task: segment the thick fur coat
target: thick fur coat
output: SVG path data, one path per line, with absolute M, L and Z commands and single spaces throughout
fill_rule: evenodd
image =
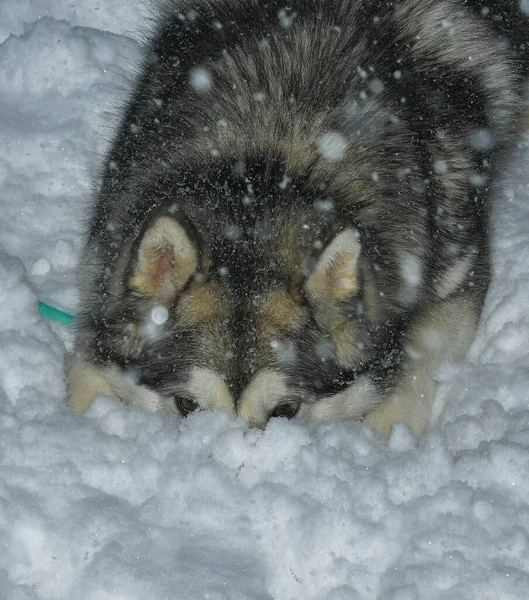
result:
M 294 0 L 286 6 L 280 1 L 176 0 L 162 3 L 156 31 L 147 45 L 145 62 L 111 148 L 94 208 L 79 276 L 81 305 L 76 355 L 69 373 L 69 399 L 74 410 L 84 411 L 95 394 L 113 395 L 128 403 L 183 416 L 197 408 L 226 410 L 243 418 L 251 426 L 264 426 L 272 415 L 308 420 L 364 420 L 385 434 L 398 421 L 420 434 L 429 427 L 436 390 L 435 374 L 442 363 L 461 360 L 473 339 L 490 275 L 489 217 L 493 182 L 521 127 L 524 79 L 529 62 L 529 24 L 518 3 L 492 0 Z

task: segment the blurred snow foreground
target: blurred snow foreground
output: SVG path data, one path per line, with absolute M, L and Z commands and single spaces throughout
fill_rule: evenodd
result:
M 159 416 L 126 409 L 110 399 L 98 399 L 84 417 L 74 416 L 64 404 L 63 361 L 71 346 L 71 330 L 38 316 L 37 297 L 75 311 L 74 277 L 91 172 L 107 135 L 103 98 L 114 108 L 123 96 L 116 88 L 116 63 L 131 67 L 138 47 L 128 32 L 136 28 L 142 15 L 126 0 L 25 0 L 3 0 L 0 6 L 0 206 L 0 596 L 1 600 L 222 599 L 523 600 L 529 595 L 529 251 L 529 142 L 526 138 L 512 162 L 511 173 L 500 186 L 495 229 L 495 275 L 477 342 L 467 362 L 446 375 L 447 402 L 436 429 L 418 441 L 400 427 L 385 441 L 363 426 L 329 423 L 310 429 L 293 422 L 274 418 L 264 431 L 251 430 L 222 414 L 197 413 L 177 425 Z

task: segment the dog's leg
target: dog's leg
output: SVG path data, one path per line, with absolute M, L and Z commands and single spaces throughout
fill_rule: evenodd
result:
M 95 365 L 87 361 L 82 356 L 77 355 L 68 373 L 67 380 L 67 386 L 68 390 L 67 399 L 70 406 L 75 413 L 82 413 L 88 409 L 94 396 L 98 395 L 113 396 L 112 389 L 102 370 Z
M 427 309 L 410 331 L 406 347 L 407 357 L 395 385 L 386 401 L 367 415 L 365 421 L 374 429 L 385 435 L 389 434 L 394 423 L 404 423 L 417 435 L 424 433 L 430 426 L 432 411 L 437 389 L 436 374 L 443 363 L 456 363 L 464 358 L 473 339 L 479 318 L 479 304 L 470 297 L 458 296 L 441 301 Z

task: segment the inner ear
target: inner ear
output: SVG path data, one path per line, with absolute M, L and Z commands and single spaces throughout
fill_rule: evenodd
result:
M 133 270 L 129 280 L 129 285 L 131 289 L 145 296 L 154 298 L 161 301 L 170 301 L 181 291 L 192 276 L 198 271 L 198 251 L 195 245 L 182 225 L 172 218 L 164 216 L 157 219 L 147 228 L 139 245 L 135 259 Z
M 322 253 L 314 269 L 305 283 L 305 290 L 309 300 L 316 303 L 345 300 L 355 295 L 359 290 L 358 266 L 361 247 L 358 232 L 352 227 L 339 232 Z

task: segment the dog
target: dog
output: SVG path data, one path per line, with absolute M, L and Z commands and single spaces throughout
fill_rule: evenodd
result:
M 115 397 L 128 404 L 183 417 L 196 410 L 223 410 L 240 417 L 251 427 L 264 427 L 271 417 L 295 418 L 309 423 L 328 419 L 363 421 L 386 436 L 396 422 L 421 435 L 430 427 L 440 365 L 461 361 L 473 341 L 490 277 L 490 213 L 492 184 L 521 128 L 524 78 L 529 66 L 529 20 L 518 2 L 487 0 L 292 0 L 286 5 L 278 0 L 166 0 L 160 4 L 156 30 L 147 45 L 144 62 L 105 163 L 101 187 L 94 204 L 79 274 L 80 307 L 75 355 L 68 373 L 68 401 L 75 412 L 83 412 L 98 393 Z

